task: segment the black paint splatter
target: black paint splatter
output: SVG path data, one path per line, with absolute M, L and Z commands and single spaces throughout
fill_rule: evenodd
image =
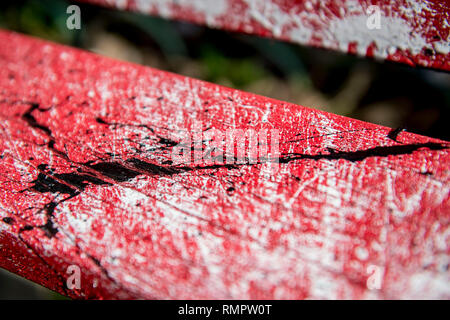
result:
M 121 162 L 113 161 L 88 162 L 75 164 L 77 168 L 74 172 L 64 173 L 55 173 L 55 169 L 43 164 L 38 165 L 39 174 L 35 180 L 31 181 L 32 186 L 22 191 L 34 191 L 42 193 L 50 193 L 67 195 L 67 197 L 59 201 L 54 200 L 44 206 L 47 219 L 46 223 L 38 227 L 45 231 L 48 238 L 56 235 L 58 231 L 53 222 L 53 214 L 57 205 L 78 195 L 89 185 L 110 185 L 128 181 L 140 175 L 170 176 L 187 172 L 203 170 L 211 170 L 225 168 L 230 170 L 237 169 L 241 166 L 256 165 L 268 162 L 288 163 L 293 161 L 308 160 L 337 160 L 342 159 L 354 162 L 362 161 L 371 157 L 385 157 L 409 154 L 423 148 L 431 150 L 440 150 L 448 148 L 444 144 L 428 142 L 424 143 L 410 144 L 391 146 L 380 146 L 364 150 L 350 151 L 343 151 L 327 148 L 328 153 L 312 155 L 297 153 L 282 154 L 279 159 L 259 159 L 259 161 L 252 161 L 245 159 L 239 163 L 230 164 L 222 162 L 210 165 L 194 166 L 172 165 L 170 161 L 165 162 L 166 166 L 156 164 L 136 158 L 132 158 Z M 32 127 L 42 131 L 49 137 L 48 147 L 64 158 L 69 159 L 66 154 L 54 148 L 55 141 L 49 128 L 37 122 L 32 113 L 36 110 L 45 111 L 49 109 L 41 109 L 37 103 L 30 103 L 30 107 L 21 117 Z M 123 127 L 127 126 L 145 128 L 155 134 L 154 130 L 147 125 L 141 124 L 132 125 L 117 123 L 111 123 L 97 116 L 95 120 L 100 124 L 116 127 Z M 156 135 L 162 148 L 167 149 L 176 146 L 178 142 L 168 138 Z M 387 136 L 395 141 L 398 135 L 403 129 L 394 129 Z M 228 196 L 234 193 L 234 186 L 227 189 Z
M 390 130 L 387 136 L 390 139 L 396 142 L 397 142 L 397 139 L 400 133 L 406 130 L 406 129 L 402 127 L 398 127 L 398 128 Z

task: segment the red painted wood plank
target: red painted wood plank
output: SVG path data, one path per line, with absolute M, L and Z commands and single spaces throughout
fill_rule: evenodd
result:
M 309 46 L 321 47 L 379 59 L 405 63 L 412 66 L 420 66 L 450 71 L 449 11 L 450 11 L 449 1 L 435 0 L 420 1 L 416 0 L 303 0 L 194 0 L 79 0 L 87 2 L 175 19 L 179 19 L 218 28 L 275 38 Z M 377 12 L 379 12 L 380 28 L 371 28 L 376 25 Z M 375 5 L 378 9 L 368 9 Z M 370 16 L 369 27 L 367 25 Z
M 450 156 L 449 143 L 405 132 L 395 135 L 387 128 L 223 87 L 149 68 L 118 61 L 6 31 L 0 31 L 0 65 L 0 266 L 71 297 L 86 298 L 412 298 L 450 298 L 449 274 Z M 242 164 L 200 162 L 179 164 L 171 162 L 173 149 L 193 133 L 191 145 L 208 147 L 208 131 L 216 136 L 231 129 L 270 130 L 270 141 L 276 141 L 274 130 L 279 130 L 279 169 L 259 159 L 255 165 L 249 158 Z M 72 264 L 81 269 L 81 286 L 79 290 L 64 288 Z

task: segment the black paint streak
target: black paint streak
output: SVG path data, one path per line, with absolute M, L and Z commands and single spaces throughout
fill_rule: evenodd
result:
M 128 168 L 117 162 L 101 162 L 94 165 L 86 165 L 102 175 L 107 177 L 117 182 L 122 182 L 127 181 L 139 175 L 139 172 Z M 97 184 L 106 184 L 106 182 L 98 179 L 99 183 Z
M 46 223 L 43 225 L 38 227 L 41 228 L 43 230 L 48 238 L 52 238 L 58 233 L 58 229 L 56 228 L 52 219 L 48 219 Z
M 441 150 L 449 148 L 441 143 L 435 143 L 429 142 L 427 143 L 423 143 L 388 146 L 379 146 L 364 150 L 359 150 L 350 152 L 340 151 L 335 151 L 328 154 L 318 154 L 314 155 L 298 154 L 289 154 L 282 156 L 279 160 L 280 163 L 287 163 L 296 160 L 306 159 L 317 160 L 325 159 L 328 160 L 337 160 L 342 159 L 354 162 L 362 161 L 371 157 L 386 157 L 391 156 L 406 155 L 423 148 L 426 148 L 430 150 Z
M 66 194 L 73 196 L 77 195 L 80 189 L 82 192 L 88 184 L 103 185 L 108 183 L 96 177 L 86 174 L 82 174 L 75 172 L 69 173 L 55 174 L 52 169 L 48 169 L 47 164 L 41 164 L 37 167 L 40 172 L 37 178 L 30 183 L 34 184 L 29 189 L 42 193 L 48 192 Z
M 166 167 L 147 162 L 144 161 L 136 158 L 132 158 L 126 162 L 132 165 L 137 169 L 144 171 L 152 175 L 168 176 L 180 173 L 182 172 L 181 170 L 176 168 L 170 167 Z
M 14 224 L 14 219 L 9 217 L 5 217 L 1 220 L 4 222 L 11 225 Z
M 387 136 L 390 139 L 396 142 L 397 142 L 397 138 L 399 134 L 403 131 L 405 131 L 405 128 L 401 127 L 398 127 L 398 128 L 390 130 Z
M 29 126 L 39 129 L 45 132 L 47 136 L 51 136 L 52 134 L 51 130 L 47 127 L 38 123 L 32 113 L 35 110 L 39 110 L 39 104 L 37 103 L 31 103 L 31 105 L 27 111 L 22 115 L 22 119 L 27 122 Z
M 235 190 L 235 189 L 234 187 L 230 187 L 228 188 L 227 188 L 226 192 L 229 196 L 233 195 L 233 194 Z
M 169 147 L 171 146 L 175 146 L 179 143 L 173 140 L 158 136 L 159 140 L 159 143 Z
M 34 229 L 34 226 L 28 225 L 26 225 L 20 229 L 19 232 L 20 233 L 24 231 L 29 231 Z
M 97 123 L 108 125 L 110 123 L 108 123 L 101 118 L 99 117 L 97 117 L 96 120 Z
M 262 163 L 249 164 L 251 163 L 231 164 L 224 164 L 223 163 L 219 164 L 207 165 L 202 166 L 198 166 L 188 167 L 190 166 L 177 167 L 180 171 L 181 172 L 185 172 L 202 170 L 219 169 L 223 168 L 230 169 L 238 169 L 240 165 L 241 166 L 245 166 L 252 165 L 260 164 Z
M 47 143 L 48 148 L 52 150 L 62 156 L 66 158 L 67 158 L 65 154 L 54 147 L 55 143 L 55 139 L 52 134 L 52 132 L 48 127 L 38 123 L 34 116 L 32 115 L 33 111 L 38 110 L 42 112 L 45 112 L 51 109 L 51 108 L 44 109 L 40 107 L 38 103 L 34 102 L 30 102 L 24 101 L 23 103 L 29 104 L 30 108 L 23 114 L 21 118 L 27 123 L 30 127 L 38 129 L 42 131 L 48 136 L 49 140 Z

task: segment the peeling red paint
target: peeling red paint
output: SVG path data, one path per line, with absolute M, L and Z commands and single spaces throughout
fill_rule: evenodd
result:
M 269 37 L 305 45 L 325 48 L 370 57 L 404 63 L 413 66 L 419 66 L 450 71 L 449 11 L 449 1 L 433 0 L 422 1 L 416 0 L 266 0 L 112 0 L 78 0 L 86 2 L 161 16 L 167 18 L 184 20 L 217 28 Z M 379 7 L 380 17 L 380 29 L 371 29 L 367 28 L 367 20 L 373 13 L 367 9 L 373 5 Z
M 264 299 L 345 298 L 450 298 L 449 280 L 450 156 L 449 143 L 323 112 L 112 59 L 13 33 L 2 31 L 0 53 L 0 266 L 73 298 L 176 298 L 180 299 L 243 298 Z M 174 142 L 182 140 L 186 130 L 191 131 L 196 121 L 202 122 L 202 129 L 278 129 L 280 133 L 280 167 L 276 173 L 266 173 L 262 164 L 203 168 L 197 166 L 175 167 L 168 162 Z M 81 267 L 82 280 L 80 291 L 64 288 L 68 265 Z M 368 290 L 367 285 L 371 265 L 383 269 L 381 290 Z

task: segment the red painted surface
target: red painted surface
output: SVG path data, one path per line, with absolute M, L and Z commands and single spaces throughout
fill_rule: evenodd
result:
M 0 34 L 0 184 L 0 266 L 69 296 L 81 298 L 276 298 L 450 298 L 449 274 L 450 162 L 449 143 L 405 132 L 394 134 L 390 129 L 160 71 L 107 58 L 2 30 Z M 178 165 L 169 162 L 174 143 L 183 140 L 196 122 L 202 122 L 199 131 L 235 129 L 278 129 L 280 133 L 280 163 L 278 171 L 269 173 L 263 164 L 206 167 L 206 163 Z M 82 278 L 80 290 L 64 289 L 69 264 L 80 266 Z M 368 290 L 367 284 L 373 265 L 383 270 L 380 290 Z
M 275 38 L 305 45 L 326 48 L 374 58 L 404 63 L 413 66 L 420 66 L 450 71 L 449 14 L 450 10 L 449 1 L 435 0 L 422 1 L 418 0 L 294 0 L 136 0 L 79 0 L 87 2 L 146 13 L 172 19 L 179 19 L 218 28 Z M 371 29 L 367 28 L 367 20 L 376 11 L 367 11 L 371 5 L 378 6 L 380 14 L 380 29 Z

